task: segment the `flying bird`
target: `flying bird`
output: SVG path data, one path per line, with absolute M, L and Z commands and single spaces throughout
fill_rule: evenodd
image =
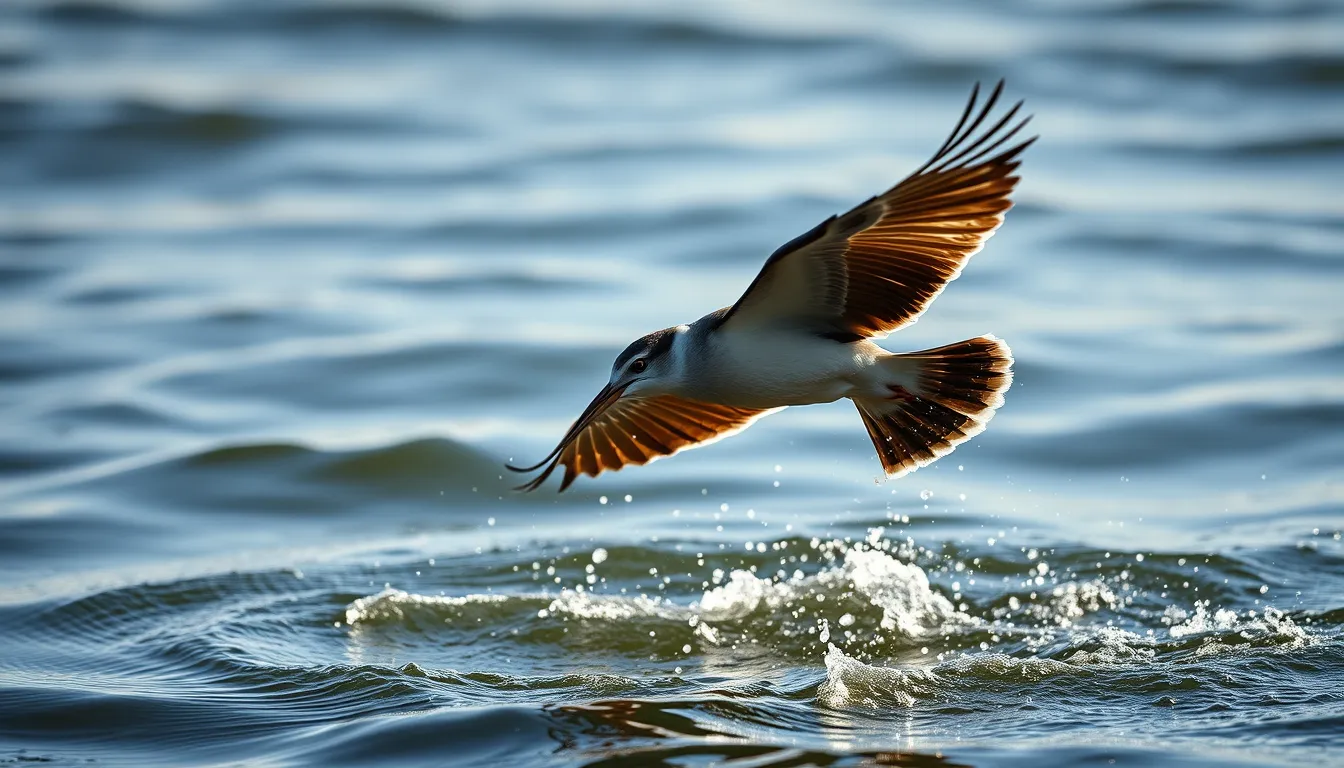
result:
M 985 428 L 1012 382 L 1010 347 L 991 334 L 923 351 L 892 354 L 873 342 L 913 323 L 1002 223 L 1024 151 L 1037 137 L 1010 143 L 1031 118 L 1016 120 L 1022 101 L 991 121 L 1004 84 L 1001 80 L 982 105 L 977 83 L 957 125 L 930 160 L 890 190 L 820 224 L 776 250 L 737 302 L 690 323 L 660 330 L 634 341 L 616 357 L 608 382 L 546 457 L 532 467 L 507 467 L 516 472 L 542 472 L 516 490 L 533 491 L 563 464 L 561 492 L 579 477 L 639 464 L 728 437 L 782 407 L 852 399 L 889 478 L 930 464 Z

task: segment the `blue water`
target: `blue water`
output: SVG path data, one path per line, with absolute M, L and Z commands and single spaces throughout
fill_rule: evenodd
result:
M 1195 765 L 1344 763 L 1344 6 L 1323 2 L 722 3 L 16 0 L 0 10 L 0 763 L 331 766 L 438 765 Z M 611 359 L 632 339 L 733 302 L 773 248 L 900 179 L 939 146 L 975 81 L 999 80 L 1036 115 L 1015 206 L 1001 230 L 917 325 L 886 340 L 898 352 L 994 332 L 1013 346 L 1016 381 L 988 431 L 931 467 L 887 483 L 856 413 L 845 403 L 788 410 L 714 446 L 553 491 L 514 495 L 502 464 L 540 458 L 606 379 Z

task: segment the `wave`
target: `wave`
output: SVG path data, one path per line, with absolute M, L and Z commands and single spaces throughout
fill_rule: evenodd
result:
M 1337 664 L 1340 610 L 1287 612 L 1238 597 L 1263 578 L 1262 569 L 1321 569 L 1310 551 L 1265 552 L 1264 563 L 1211 555 L 1105 553 L 1085 549 L 961 554 L 873 530 L 863 540 L 783 538 L 728 552 L 683 553 L 672 547 L 564 548 L 549 558 L 508 550 L 425 561 L 413 555 L 352 573 L 348 565 L 238 572 L 100 591 L 78 598 L 0 607 L 0 620 L 21 643 L 0 665 L 0 710 L 28 715 L 0 717 L 5 729 L 38 748 L 77 732 L 90 744 L 106 745 L 107 730 L 87 723 L 124 723 L 114 741 L 123 756 L 166 742 L 180 755 L 230 744 L 235 754 L 268 753 L 279 738 L 304 759 L 327 759 L 353 749 L 369 758 L 399 753 L 393 743 L 412 732 L 437 749 L 464 723 L 513 723 L 552 749 L 557 734 L 578 744 L 605 727 L 708 740 L 726 755 L 754 743 L 764 760 L 782 744 L 828 753 L 821 726 L 917 717 L 922 729 L 951 717 L 971 717 L 987 738 L 1044 718 L 1069 717 L 1032 700 L 1078 701 L 1095 719 L 1132 717 L 1134 697 L 1198 720 L 1262 707 L 1268 690 L 1290 707 L 1302 688 L 1299 671 Z M 370 580 L 407 584 L 429 567 L 444 587 L 501 584 L 448 595 L 393 587 L 351 596 L 350 586 Z M 292 446 L 271 445 L 213 451 L 198 458 L 208 465 L 303 455 Z M 882 731 L 856 729 L 843 753 L 879 748 Z M 1167 585 L 1183 577 L 1199 588 L 1188 604 L 1167 594 Z M 798 661 L 779 683 L 768 683 L 783 658 Z M 341 739 L 305 736 L 342 722 Z M 1328 733 L 1327 722 L 1303 723 L 1310 733 Z M 498 751 L 500 743 L 486 738 L 479 748 Z M 638 660 L 638 672 L 614 659 Z
M 1207 661 L 1212 657 L 1254 649 L 1281 653 L 1300 650 L 1321 641 L 1281 612 L 1272 608 L 1240 614 L 1226 609 L 1210 614 L 1201 604 L 1194 612 L 1168 611 L 1168 617 L 1180 620 L 1168 628 L 1163 641 L 1112 627 L 1085 630 L 1042 656 L 1014 656 L 1003 653 L 969 653 L 950 657 L 931 666 L 909 668 L 876 666 L 861 662 L 830 644 L 825 658 L 826 679 L 818 689 L 818 701 L 830 707 L 908 708 L 929 700 L 964 701 L 1019 690 L 1025 685 L 1037 688 L 1054 679 L 1069 684 L 1076 694 L 1081 689 L 1096 697 L 1106 688 L 1117 686 L 1117 678 L 1128 678 L 1127 690 L 1150 694 L 1199 689 L 1202 684 L 1186 682 L 1191 673 L 1213 683 L 1216 665 Z M 1162 669 L 1161 678 L 1151 679 L 1151 672 Z
M 386 446 L 349 450 L 324 450 L 293 442 L 254 442 L 208 447 L 173 456 L 133 456 L 56 471 L 15 484 L 9 491 L 10 498 L 23 498 L 55 488 L 82 498 L 94 493 L 104 504 L 139 509 L 189 509 L 199 513 L 297 516 L 366 513 L 371 505 L 404 509 L 408 501 L 437 508 L 450 517 L 445 501 L 503 497 L 509 488 L 500 459 L 468 444 L 445 438 L 424 438 Z

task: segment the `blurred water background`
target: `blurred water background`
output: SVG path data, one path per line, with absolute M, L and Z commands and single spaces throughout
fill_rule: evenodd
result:
M 1149 0 L 875 3 L 692 3 L 310 0 L 9 0 L 0 18 L 0 763 L 155 765 L 1200 765 L 1344 763 L 1344 7 L 1315 0 Z M 1003 78 L 1036 116 L 1016 206 L 1000 232 L 916 327 L 888 340 L 891 349 L 920 349 L 992 331 L 1013 345 L 1017 379 L 990 430 L 932 467 L 886 484 L 856 412 L 846 403 L 787 410 L 714 447 L 555 491 L 511 495 L 501 464 L 542 455 L 604 381 L 613 355 L 633 338 L 733 302 L 774 247 L 903 177 L 941 143 L 975 81 Z

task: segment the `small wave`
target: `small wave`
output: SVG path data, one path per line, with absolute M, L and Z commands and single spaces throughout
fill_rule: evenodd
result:
M 472 482 L 491 485 L 490 480 L 499 476 L 497 459 L 465 444 L 443 438 L 428 438 L 392 445 L 354 451 L 324 451 L 293 443 L 253 443 L 213 448 L 189 455 L 164 466 L 165 471 L 191 470 L 232 474 L 249 465 L 255 465 L 258 472 L 292 482 L 305 480 L 335 483 L 355 488 L 416 494 L 432 489 L 458 488 Z
M 973 618 L 957 611 L 946 598 L 932 589 L 926 573 L 920 567 L 900 561 L 887 552 L 863 545 L 845 550 L 839 567 L 822 570 L 811 577 L 803 577 L 800 571 L 790 580 L 762 578 L 742 569 L 731 572 L 726 583 L 705 593 L 698 604 L 701 620 L 708 623 L 739 621 L 764 608 L 776 614 L 800 615 L 806 612 L 806 603 L 824 602 L 828 596 L 844 605 L 854 604 L 856 611 L 881 614 L 876 623 L 885 638 L 915 638 L 948 625 L 974 623 Z M 837 627 L 848 627 L 858 621 L 851 612 L 837 617 Z M 821 642 L 828 642 L 829 622 L 821 618 Z
M 906 669 L 868 665 L 853 658 L 831 644 L 825 657 L 826 678 L 818 690 L 818 701 L 824 705 L 836 708 L 860 706 L 878 708 L 890 706 L 911 707 L 920 701 L 945 693 L 955 681 L 968 682 L 972 679 L 1013 679 L 1024 682 L 1037 681 L 1049 676 L 1068 674 L 1075 670 L 1071 665 L 1050 659 L 1038 658 L 1019 658 L 1002 654 L 990 654 L 957 658 L 932 669 Z
M 1088 690 L 1099 690 L 1110 680 L 1143 672 L 1159 663 L 1173 675 L 1217 676 L 1217 671 L 1204 666 L 1204 658 L 1249 648 L 1279 651 L 1297 650 L 1315 642 L 1312 636 L 1275 608 L 1239 615 L 1229 610 L 1210 615 L 1202 607 L 1168 630 L 1168 637 L 1161 640 L 1112 627 L 1080 630 L 1064 647 L 1047 654 L 1021 657 L 1000 653 L 971 653 L 954 655 L 928 667 L 889 667 L 866 664 L 831 644 L 825 657 L 826 678 L 818 690 L 818 700 L 829 707 L 912 707 L 929 700 L 963 701 L 991 689 L 1010 689 L 1051 679 L 1089 678 Z M 1191 636 L 1201 636 L 1193 654 L 1186 653 Z M 1165 683 L 1152 690 L 1168 690 Z
M 489 609 L 506 605 L 512 607 L 538 600 L 532 597 L 488 594 L 455 597 L 415 595 L 396 589 L 389 588 L 379 593 L 358 599 L 345 608 L 344 621 L 350 625 L 402 624 L 416 621 L 418 616 L 426 616 L 436 625 L 448 620 L 459 619 L 470 621 L 493 617 L 500 612 Z
M 807 576 L 798 570 L 791 576 L 760 577 L 750 570 L 714 571 L 699 597 L 684 604 L 662 595 L 597 593 L 581 584 L 553 593 L 508 594 L 480 593 L 454 596 L 414 594 L 391 588 L 349 603 L 343 617 L 348 626 L 415 633 L 493 631 L 505 626 L 520 643 L 578 645 L 581 635 L 583 648 L 680 658 L 696 649 L 760 644 L 786 654 L 810 655 L 817 642 L 828 643 L 833 632 L 839 642 L 870 647 L 905 647 L 925 636 L 977 625 L 979 620 L 955 609 L 948 599 L 933 589 L 924 570 L 866 544 L 829 551 L 828 565 Z
M 446 498 L 482 498 L 482 494 L 503 495 L 508 487 L 497 458 L 468 444 L 444 438 L 429 438 L 358 450 L 325 450 L 291 442 L 257 442 L 207 447 L 167 458 L 152 455 L 108 460 L 46 475 L 10 489 L 17 496 L 50 487 L 98 491 L 122 503 L 221 512 L 289 515 L 334 514 L 361 509 L 361 503 L 415 500 L 440 507 Z M 240 471 L 249 478 L 245 484 L 237 481 Z

